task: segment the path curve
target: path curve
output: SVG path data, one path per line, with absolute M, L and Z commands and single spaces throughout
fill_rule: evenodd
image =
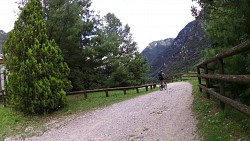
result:
M 172 83 L 168 85 L 168 90 L 162 91 L 158 91 L 129 100 L 114 104 L 105 108 L 99 109 L 86 113 L 65 125 L 50 130 L 40 136 L 36 136 L 26 139 L 28 141 L 75 141 L 178 141 L 191 141 L 198 140 L 198 137 L 196 133 L 196 122 L 193 115 L 192 116 L 191 105 L 193 100 L 192 95 L 192 85 L 186 82 L 178 82 L 176 83 Z

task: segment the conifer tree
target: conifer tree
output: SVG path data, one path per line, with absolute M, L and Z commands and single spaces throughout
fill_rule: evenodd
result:
M 103 30 L 108 38 L 112 36 L 115 37 L 112 41 L 108 41 L 107 48 L 112 48 L 108 53 L 107 51 L 106 62 L 106 73 L 109 72 L 107 73 L 111 76 L 109 77 L 108 78 L 108 85 L 106 86 L 113 87 L 122 86 L 139 85 L 145 82 L 146 81 L 146 77 L 145 77 L 148 70 L 148 66 L 146 65 L 146 61 L 139 53 L 137 49 L 137 44 L 133 39 L 132 33 L 130 33 L 130 28 L 127 24 L 123 26 L 120 20 L 112 13 L 109 13 L 104 16 L 103 20 L 105 24 L 103 26 Z
M 56 44 L 54 40 L 50 41 L 46 34 L 46 24 L 44 20 L 44 14 L 42 10 L 42 3 L 38 0 L 29 0 L 27 4 L 23 7 L 19 17 L 15 24 L 14 29 L 12 30 L 3 47 L 5 64 L 7 69 L 9 69 L 9 74 L 7 80 L 5 83 L 5 89 L 8 102 L 25 113 L 32 114 L 36 114 L 47 113 L 56 110 L 57 108 L 65 106 L 66 102 L 66 91 L 71 90 L 71 84 L 68 77 L 70 71 L 62 56 L 60 48 Z

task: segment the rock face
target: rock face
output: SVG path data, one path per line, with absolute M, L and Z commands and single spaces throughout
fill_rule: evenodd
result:
M 144 55 L 147 59 L 149 64 L 150 64 L 156 59 L 159 54 L 160 54 L 169 47 L 171 46 L 174 40 L 174 38 L 168 38 L 164 40 L 154 41 L 150 43 L 149 44 L 141 53 L 143 57 Z
M 204 31 L 203 22 L 200 20 L 196 20 L 189 23 L 180 31 L 178 35 L 172 42 L 172 44 L 167 46 L 158 48 L 156 47 L 151 50 L 161 49 L 163 50 L 158 51 L 150 51 L 151 53 L 148 52 L 150 45 L 142 52 L 143 57 L 144 56 L 150 60 L 149 63 L 151 67 L 149 72 L 149 76 L 154 77 L 155 77 L 157 73 L 160 69 L 164 70 L 167 74 L 172 75 L 172 74 L 186 72 L 187 70 L 191 70 L 195 68 L 195 66 L 200 60 L 202 56 L 202 52 L 205 48 L 210 47 L 210 42 L 206 36 Z

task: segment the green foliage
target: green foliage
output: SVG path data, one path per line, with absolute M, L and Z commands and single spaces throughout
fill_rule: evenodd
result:
M 8 33 L 6 33 L 2 30 L 0 30 L 0 53 L 2 53 L 2 47 L 8 35 Z
M 141 67 L 139 72 L 143 73 L 147 70 L 145 65 L 141 65 L 140 63 L 146 63 L 141 59 L 136 59 L 140 56 L 137 50 L 137 45 L 134 41 L 128 25 L 123 26 L 120 20 L 113 14 L 109 13 L 101 19 L 99 15 L 95 15 L 93 11 L 89 10 L 91 4 L 91 0 L 72 0 L 68 1 L 56 0 L 42 0 L 43 4 L 43 12 L 45 13 L 45 17 L 47 28 L 47 34 L 50 39 L 55 39 L 55 41 L 61 48 L 63 56 L 71 71 L 69 78 L 71 80 L 73 87 L 72 91 L 79 90 L 108 87 L 113 87 L 126 84 L 127 85 L 138 84 L 144 82 L 145 76 L 140 74 L 141 78 L 134 78 L 134 71 L 131 71 L 129 65 L 131 63 L 135 64 L 136 62 Z M 118 84 L 117 80 L 111 75 L 118 75 L 122 72 L 117 68 L 121 65 L 125 67 L 129 79 L 123 84 Z
M 110 83 L 111 87 L 112 85 L 117 86 L 128 86 L 130 84 L 129 81 L 130 79 L 131 81 L 130 77 L 132 77 L 130 73 L 129 75 L 128 69 L 125 66 L 121 64 L 122 65 L 118 66 L 116 70 L 112 75 L 110 79 L 111 82 Z M 113 84 L 113 82 L 118 82 L 115 84 Z
M 206 25 L 206 27 L 207 33 L 210 38 L 214 44 L 216 44 L 220 46 L 226 46 L 224 47 L 235 45 L 235 43 L 238 43 L 242 38 L 245 39 L 244 26 L 244 20 L 240 13 L 233 8 L 229 7 L 219 7 L 218 9 L 211 11 L 211 16 L 208 18 L 211 18 L 211 20 L 208 20 L 205 25 Z
M 88 89 L 108 87 L 125 86 L 133 85 L 137 84 L 141 84 L 145 78 L 147 69 L 146 65 L 146 61 L 140 56 L 137 50 L 137 44 L 133 40 L 132 35 L 130 32 L 130 28 L 127 24 L 123 27 L 121 21 L 113 14 L 109 13 L 102 18 L 102 25 L 101 22 L 99 28 L 96 32 L 97 35 L 91 39 L 94 46 L 87 46 L 83 50 L 84 63 L 84 67 L 82 67 L 82 71 L 84 72 L 85 76 L 83 80 L 83 89 Z M 137 68 L 137 72 L 131 67 Z
M 214 55 L 219 51 L 221 52 L 225 49 L 227 49 L 239 44 L 244 41 L 250 38 L 250 9 L 249 11 L 250 4 L 250 0 L 226 0 L 228 1 L 214 0 L 210 1 L 204 0 L 195 0 L 203 7 L 202 11 L 199 18 L 204 18 L 206 22 L 205 25 L 206 33 L 211 40 L 213 44 L 213 49 L 205 52 L 205 56 L 209 56 Z M 225 72 L 227 74 L 242 75 L 246 75 L 250 74 L 249 67 L 249 55 L 246 54 L 250 52 L 246 52 L 246 53 L 228 58 L 224 60 Z M 250 98 L 250 94 L 248 90 L 250 86 L 249 85 L 235 84 L 228 84 L 227 87 L 232 93 L 228 96 L 234 99 L 237 99 L 249 105 L 249 103 L 245 100 Z M 213 69 L 217 67 L 218 69 L 218 65 L 214 64 L 215 65 L 209 67 Z
M 206 21 L 205 25 L 206 31 L 207 34 L 213 43 L 214 47 L 231 47 L 238 44 L 242 41 L 247 40 L 250 36 L 250 25 L 249 21 L 250 15 L 249 17 L 250 9 L 249 11 L 250 2 L 247 0 L 238 0 L 237 2 L 233 0 L 226 1 L 216 0 L 209 1 L 205 0 L 193 0 L 198 2 L 202 8 L 202 10 L 200 13 L 199 18 L 204 18 Z
M 65 62 L 64 64 L 60 49 L 53 40 L 49 42 L 46 32 L 46 25 L 44 20 L 44 14 L 42 10 L 42 5 L 39 0 L 30 0 L 25 7 L 24 6 L 18 19 L 15 23 L 14 29 L 11 32 L 4 45 L 4 58 L 6 67 L 10 72 L 7 81 L 5 81 L 5 89 L 8 102 L 25 113 L 48 113 L 66 105 L 66 91 L 71 90 L 71 84 L 68 80 L 69 68 Z
M 213 43 L 215 48 L 216 47 L 231 47 L 238 44 L 242 41 L 247 40 L 250 36 L 250 25 L 249 21 L 250 15 L 249 17 L 250 9 L 249 11 L 250 2 L 247 0 L 238 0 L 237 2 L 234 0 L 225 1 L 217 0 L 208 1 L 206 0 L 193 0 L 198 2 L 202 8 L 202 10 L 199 15 L 199 18 L 204 18 L 206 21 L 205 25 L 206 31 L 207 34 Z
M 146 73 L 148 70 L 148 66 L 146 65 L 146 61 L 139 53 L 137 49 L 137 43 L 133 41 L 133 38 L 131 33 L 130 32 L 130 28 L 127 24 L 123 27 L 121 22 L 120 21 L 114 14 L 108 13 L 109 14 L 105 15 L 103 20 L 104 24 L 102 28 L 103 29 L 103 33 L 104 38 L 114 37 L 111 42 L 109 40 L 108 42 L 104 41 L 105 43 L 104 44 L 106 48 L 110 48 L 110 52 L 107 52 L 106 57 L 107 57 L 105 60 L 106 66 L 105 70 L 108 77 L 108 84 L 106 84 L 110 87 L 123 86 L 136 85 L 144 83 L 146 79 Z
M 50 39 L 55 39 L 55 41 L 60 47 L 62 51 L 64 58 L 68 65 L 70 69 L 70 74 L 69 78 L 71 81 L 73 86 L 73 90 L 82 90 L 86 87 L 83 85 L 89 85 L 90 82 L 85 81 L 88 76 L 88 71 L 94 68 L 87 65 L 86 58 L 94 54 L 86 54 L 84 50 L 87 46 L 91 46 L 91 36 L 95 34 L 94 32 L 96 24 L 94 23 L 98 21 L 89 9 L 91 3 L 90 0 L 74 0 L 70 1 L 54 0 L 46 1 L 48 0 L 43 0 L 43 7 L 45 15 L 46 22 L 47 28 L 47 34 Z
M 250 138 L 250 133 L 249 135 L 250 127 L 250 118 L 245 115 L 236 110 L 235 110 L 228 106 L 226 106 L 226 110 L 224 111 L 221 110 L 219 101 L 214 99 L 212 96 L 210 100 L 207 99 L 206 94 L 205 92 L 201 93 L 199 91 L 197 78 L 191 77 L 187 79 L 193 86 L 193 93 L 192 93 L 194 98 L 192 108 L 197 120 L 198 120 L 197 127 L 199 135 L 204 141 L 217 141 L 240 140 L 249 140 Z

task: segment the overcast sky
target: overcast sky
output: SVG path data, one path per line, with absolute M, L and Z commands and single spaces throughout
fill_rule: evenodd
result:
M 138 43 L 139 49 L 141 52 L 150 42 L 154 41 L 169 38 L 175 38 L 181 29 L 187 24 L 195 19 L 191 16 L 191 12 L 190 10 L 192 5 L 194 5 L 191 0 L 92 0 L 92 6 L 95 11 L 99 11 L 102 16 L 109 12 L 113 13 L 122 21 L 123 25 L 128 24 L 131 28 L 131 33 L 133 34 L 134 40 Z
M 102 16 L 109 12 L 113 13 L 122 21 L 123 25 L 128 24 L 131 28 L 131 32 L 133 35 L 134 39 L 138 44 L 139 50 L 142 51 L 150 42 L 167 38 L 175 38 L 180 30 L 187 24 L 194 19 L 191 15 L 190 9 L 193 4 L 191 0 L 92 0 L 92 4 L 91 9 L 97 12 L 99 11 Z M 0 0 L 0 29 L 8 32 L 13 28 L 14 22 L 17 18 L 17 17 L 14 11 L 17 11 L 17 6 L 15 3 L 16 0 Z
M 0 30 L 5 30 L 3 31 L 8 32 L 13 29 L 14 25 L 15 20 L 16 22 L 17 17 L 15 13 L 13 12 L 16 11 L 16 13 L 18 9 L 17 6 L 19 5 L 15 4 L 15 1 L 17 0 L 0 0 Z

